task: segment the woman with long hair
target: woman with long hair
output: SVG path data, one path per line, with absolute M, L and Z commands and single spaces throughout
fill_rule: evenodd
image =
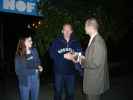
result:
M 42 72 L 43 70 L 42 66 L 41 65 L 38 53 L 36 49 L 32 47 L 32 40 L 31 36 L 26 36 L 22 38 L 21 38 L 18 43 L 15 57 L 15 68 L 16 74 L 18 78 L 19 83 L 20 97 L 21 100 L 28 100 L 30 99 L 29 97 L 31 96 L 31 100 L 38 100 L 39 88 L 39 72 Z

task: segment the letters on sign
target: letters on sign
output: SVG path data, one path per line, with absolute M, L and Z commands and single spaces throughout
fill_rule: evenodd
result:
M 37 7 L 37 2 L 39 2 L 39 0 L 4 0 L 0 1 L 0 11 L 11 12 L 20 13 L 32 15 L 36 15 L 37 13 L 37 9 L 36 5 Z

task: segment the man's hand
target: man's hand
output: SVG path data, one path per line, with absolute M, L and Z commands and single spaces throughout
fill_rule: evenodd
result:
M 72 53 L 68 52 L 69 53 L 65 53 L 64 56 L 65 59 L 73 61 L 72 60 L 74 59 L 74 55 Z
M 75 56 L 73 53 L 69 52 L 65 54 L 64 53 L 64 58 L 68 60 L 73 61 L 75 63 L 77 63 L 77 59 L 76 61 Z
M 86 61 L 86 60 L 85 56 L 81 56 L 79 62 L 81 65 L 84 65 Z
M 85 56 L 81 55 L 79 58 L 79 62 L 78 59 L 78 55 L 72 54 L 71 52 L 67 52 L 69 53 L 64 54 L 64 58 L 68 60 L 73 61 L 75 63 L 80 63 L 82 66 L 85 62 Z

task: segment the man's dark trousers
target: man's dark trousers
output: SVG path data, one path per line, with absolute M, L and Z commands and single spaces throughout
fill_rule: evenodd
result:
M 75 85 L 75 75 L 67 75 L 55 74 L 54 79 L 54 88 L 55 92 L 54 96 L 54 100 L 62 100 L 63 91 L 65 90 L 65 100 L 74 100 Z

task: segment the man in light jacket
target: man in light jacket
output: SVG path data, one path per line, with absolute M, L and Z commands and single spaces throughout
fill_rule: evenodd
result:
M 83 90 L 86 95 L 87 99 L 88 100 L 100 100 L 100 95 L 102 94 L 109 89 L 109 78 L 107 62 L 107 51 L 105 42 L 98 32 L 98 24 L 96 19 L 92 18 L 89 18 L 85 23 L 85 28 L 86 34 L 90 36 L 90 41 L 89 41 L 87 49 L 86 50 L 85 57 L 84 61 L 82 58 L 81 63 L 84 67 L 84 73 L 83 86 Z

